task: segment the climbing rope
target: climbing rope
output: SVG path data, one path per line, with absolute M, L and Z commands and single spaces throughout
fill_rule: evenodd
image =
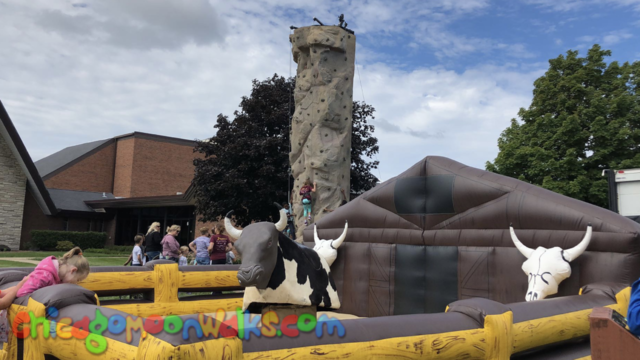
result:
M 291 86 L 288 99 L 288 111 L 287 115 L 289 124 L 289 156 L 290 156 L 292 149 L 291 143 L 292 139 L 292 122 L 291 99 L 293 90 Z M 287 200 L 286 198 L 287 203 L 291 203 L 291 193 L 292 185 L 291 187 L 292 169 L 291 165 L 289 162 L 288 177 Z M 292 76 L 292 54 L 293 45 L 290 40 L 289 63 L 289 80 Z M 290 211 L 293 212 L 292 208 L 293 204 L 290 204 Z M 290 35 L 292 35 L 294 31 L 291 28 Z
M 367 103 L 366 102 L 363 89 L 361 76 L 357 62 L 358 61 L 354 59 L 355 64 L 358 74 L 359 81 L 361 89 L 362 99 L 363 97 L 363 102 Z M 379 175 L 378 180 L 381 180 L 381 173 L 379 167 L 375 168 L 378 170 Z M 379 161 L 376 154 L 373 154 L 376 161 L 379 163 Z

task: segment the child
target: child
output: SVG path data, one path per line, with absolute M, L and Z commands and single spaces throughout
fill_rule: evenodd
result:
M 0 291 L 0 343 L 7 343 L 9 336 L 10 323 L 7 316 L 7 310 L 11 305 L 15 299 L 17 292 L 24 284 L 28 279 L 29 275 L 27 275 L 15 286 L 8 288 L 4 290 Z
M 26 282 L 17 293 L 17 297 L 26 296 L 41 288 L 62 283 L 67 283 L 76 284 L 88 277 L 90 269 L 87 259 L 83 257 L 82 251 L 79 247 L 75 247 L 64 255 L 60 260 L 53 256 L 49 256 L 41 261 L 30 275 Z
M 316 182 L 313 183 L 313 188 L 311 187 L 311 183 L 309 178 L 307 178 L 304 183 L 303 187 L 301 188 L 299 193 L 302 197 L 302 201 L 304 212 L 305 221 L 304 224 L 307 225 L 311 219 L 311 193 L 316 191 Z
M 29 278 L 29 275 L 27 275 L 15 286 L 7 288 L 7 289 L 0 291 L 0 310 L 3 310 L 9 308 L 15 299 L 18 291 L 19 291 Z
M 146 261 L 146 255 L 142 245 L 145 239 L 143 235 L 139 234 L 134 237 L 134 248 L 128 259 L 123 266 L 127 266 L 131 261 L 131 266 L 141 266 L 145 265 Z
M 184 266 L 188 265 L 188 261 L 187 257 L 189 254 L 189 248 L 186 246 L 181 246 L 180 249 L 179 266 Z
M 142 251 L 142 246 L 141 246 L 144 239 L 144 237 L 143 237 L 139 235 L 135 236 L 134 241 L 135 245 L 132 254 L 132 266 L 141 266 L 145 265 L 146 261 Z
M 210 259 L 207 248 L 208 249 L 210 234 L 209 228 L 205 227 L 200 229 L 201 236 L 197 238 L 188 245 L 195 254 L 195 263 L 198 265 L 210 265 Z

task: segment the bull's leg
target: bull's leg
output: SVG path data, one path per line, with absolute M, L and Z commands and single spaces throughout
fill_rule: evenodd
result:
M 323 307 L 331 308 L 331 300 L 328 293 L 326 289 L 314 289 L 309 298 L 311 302 L 312 305 L 318 305 L 322 304 Z

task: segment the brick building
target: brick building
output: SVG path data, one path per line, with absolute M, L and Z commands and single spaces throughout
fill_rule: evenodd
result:
M 108 245 L 132 244 L 135 233 L 144 233 L 152 222 L 159 221 L 163 227 L 176 224 L 182 227 L 178 240 L 184 245 L 196 236 L 196 229 L 203 224 L 197 224 L 194 212 L 193 198 L 188 190 L 194 173 L 193 159 L 200 154 L 193 152 L 195 141 L 137 132 L 69 147 L 33 163 L 8 115 L 0 102 L 1 134 L 0 147 L 0 223 L 3 227 L 0 237 L 0 244 L 15 249 L 28 247 L 31 230 L 99 231 L 108 233 Z

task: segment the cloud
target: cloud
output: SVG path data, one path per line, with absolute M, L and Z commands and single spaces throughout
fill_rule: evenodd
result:
M 630 7 L 636 11 L 640 11 L 640 0 L 524 0 L 524 3 L 541 7 L 554 11 L 571 11 L 578 10 L 582 8 L 597 5 L 624 7 Z
M 430 45 L 435 51 L 435 55 L 440 58 L 449 57 L 455 57 L 476 52 L 487 53 L 498 50 L 502 51 L 509 56 L 519 58 L 530 58 L 534 55 L 527 50 L 525 45 L 521 44 L 507 44 L 494 39 L 469 37 L 454 34 L 446 30 L 440 25 L 423 25 L 424 34 L 414 42 Z
M 416 45 L 433 47 L 443 57 L 486 51 L 501 51 L 516 60 L 530 55 L 524 45 L 460 35 L 448 29 L 456 18 L 488 9 L 487 1 L 370 1 L 366 7 L 347 1 L 319 1 L 303 2 L 291 0 L 184 2 L 169 0 L 158 2 L 155 10 L 149 0 L 134 3 L 86 1 L 78 2 L 39 0 L 28 1 L 6 0 L 0 4 L 0 69 L 0 95 L 32 157 L 36 160 L 68 146 L 137 131 L 190 139 L 211 137 L 217 114 L 233 115 L 243 95 L 249 94 L 252 79 L 264 79 L 276 73 L 287 76 L 291 59 L 288 27 L 310 25 L 314 15 L 329 24 L 337 22 L 336 13 L 344 12 L 351 27 L 361 36 L 397 36 L 413 33 L 416 39 L 430 33 L 435 38 Z M 376 108 L 376 135 L 380 142 L 380 172 L 384 180 L 394 176 L 427 155 L 442 155 L 479 168 L 497 155 L 497 138 L 518 110 L 529 105 L 533 80 L 549 65 L 545 62 L 528 65 L 512 59 L 514 65 L 474 65 L 456 72 L 443 67 L 407 67 L 401 63 L 393 63 L 376 49 L 359 43 L 358 48 L 359 71 L 354 94 L 361 101 L 360 80 L 367 102 Z M 415 25 L 426 18 L 429 23 L 423 28 Z M 203 24 L 206 19 L 217 19 L 215 24 Z
M 618 43 L 622 41 L 633 37 L 633 35 L 625 31 L 616 31 L 618 32 L 613 32 L 608 34 L 608 35 L 603 36 L 602 41 L 602 45 L 605 46 L 610 46 Z
M 543 63 L 527 69 L 518 67 L 479 65 L 462 72 L 457 72 L 438 67 L 422 68 L 411 71 L 404 71 L 379 63 L 363 67 L 360 71 L 367 102 L 376 106 L 375 134 L 380 142 L 379 160 L 382 177 L 386 179 L 396 175 L 424 157 L 430 155 L 446 156 L 471 166 L 483 168 L 486 161 L 493 161 L 498 152 L 497 141 L 500 134 L 510 124 L 510 119 L 516 117 L 520 107 L 528 107 L 531 101 L 533 81 L 544 73 L 547 65 Z M 355 91 L 354 98 L 359 99 L 359 93 Z
M 431 133 L 427 131 L 417 131 L 410 128 L 406 128 L 404 129 L 384 119 L 377 118 L 370 122 L 385 133 L 392 133 L 405 134 L 421 139 L 434 138 L 438 138 L 440 139 L 444 137 L 444 133 L 440 131 L 435 133 Z
M 633 36 L 632 34 L 624 30 L 617 31 L 612 31 L 600 36 L 582 36 L 575 39 L 581 43 L 576 47 L 581 48 L 586 48 L 591 46 L 592 44 L 597 43 L 605 47 L 608 47 L 619 43 L 625 40 L 632 38 Z
M 555 39 L 555 44 L 559 46 L 561 46 L 563 43 L 562 39 Z
M 37 21 L 44 28 L 64 36 L 71 36 L 83 41 L 102 41 L 115 46 L 136 49 L 167 49 L 178 48 L 188 43 L 205 45 L 222 40 L 224 32 L 223 21 L 207 0 L 196 0 L 184 2 L 179 0 L 165 0 L 161 1 L 147 0 L 110 0 L 108 1 L 93 1 L 81 4 L 73 4 L 71 8 L 60 8 L 46 9 L 41 12 Z

